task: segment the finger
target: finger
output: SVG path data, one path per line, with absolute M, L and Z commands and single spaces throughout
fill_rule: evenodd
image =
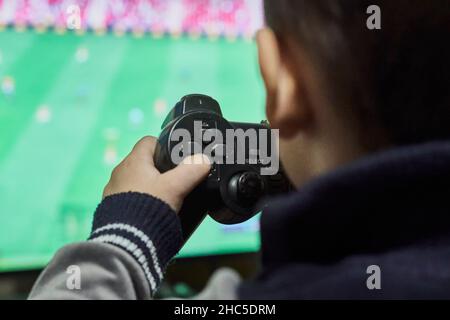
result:
M 197 155 L 190 156 L 186 158 L 175 168 L 163 174 L 164 179 L 171 182 L 169 183 L 179 195 L 183 197 L 190 193 L 197 185 L 207 177 L 210 171 L 211 167 L 211 163 L 208 157 L 202 154 L 195 154 Z
M 130 155 L 138 156 L 146 159 L 150 164 L 154 164 L 153 159 L 157 144 L 157 138 L 156 138 L 152 136 L 145 136 L 137 142 L 132 151 Z

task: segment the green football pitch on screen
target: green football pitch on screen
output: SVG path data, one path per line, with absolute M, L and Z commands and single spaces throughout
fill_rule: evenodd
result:
M 256 122 L 264 118 L 263 88 L 258 73 L 256 49 L 253 42 L 241 40 L 236 41 L 163 37 L 159 38 L 106 35 L 100 36 L 88 33 L 81 36 L 71 33 L 60 35 L 51 32 L 39 33 L 29 30 L 21 33 L 7 28 L 0 35 L 0 271 L 24 270 L 43 267 L 60 247 L 68 243 L 85 240 L 89 234 L 93 214 L 112 170 L 142 136 L 159 134 L 161 124 L 170 108 L 185 94 L 200 93 L 211 95 L 220 102 L 225 117 L 231 120 Z M 193 256 L 254 251 L 260 247 L 256 218 L 241 225 L 225 227 L 207 218 L 179 255 Z

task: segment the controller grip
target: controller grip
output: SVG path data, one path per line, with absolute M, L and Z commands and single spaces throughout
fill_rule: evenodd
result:
M 207 205 L 201 201 L 202 188 L 200 187 L 193 190 L 185 199 L 182 206 L 178 214 L 182 230 L 183 237 L 184 243 L 188 240 L 193 233 L 201 223 L 207 215 Z

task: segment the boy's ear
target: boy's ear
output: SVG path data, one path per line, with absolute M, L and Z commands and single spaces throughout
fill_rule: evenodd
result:
M 295 75 L 295 69 L 286 52 L 282 52 L 283 49 L 273 31 L 269 28 L 264 28 L 258 32 L 256 37 L 258 46 L 259 61 L 261 73 L 263 78 L 266 90 L 266 114 L 272 128 L 280 129 L 280 136 L 284 138 L 289 138 L 297 134 L 305 124 L 307 120 L 309 112 L 305 104 L 302 103 L 301 89 L 299 81 L 302 78 Z
M 275 35 L 271 29 L 267 28 L 262 28 L 256 35 L 256 39 L 258 47 L 258 52 L 259 62 L 262 78 L 263 78 L 267 93 L 273 94 L 277 88 L 277 81 L 279 69 L 280 59 L 280 53 L 277 40 Z

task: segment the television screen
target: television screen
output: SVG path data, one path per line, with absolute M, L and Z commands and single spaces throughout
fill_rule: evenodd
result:
M 0 1 L 0 271 L 26 270 L 43 267 L 60 247 L 68 243 L 85 240 L 89 234 L 93 214 L 112 170 L 143 135 L 159 135 L 162 122 L 172 106 L 185 94 L 201 93 L 210 95 L 219 101 L 225 117 L 230 120 L 258 122 L 264 118 L 264 99 L 262 83 L 259 79 L 256 48 L 252 37 L 261 20 L 260 1 L 184 1 L 180 0 L 160 1 L 69 1 L 48 0 L 34 1 Z M 180 253 L 180 257 L 254 251 L 259 248 L 258 217 L 240 225 L 223 226 L 207 218 Z

